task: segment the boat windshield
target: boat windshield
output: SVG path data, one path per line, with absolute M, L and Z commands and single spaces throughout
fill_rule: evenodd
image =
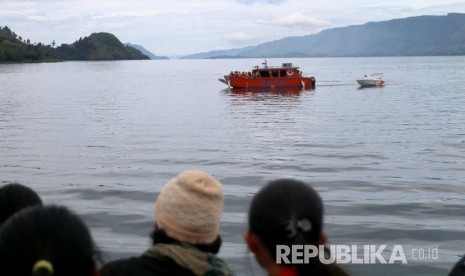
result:
M 285 77 L 290 74 L 288 72 L 288 70 L 284 69 L 275 69 L 271 70 L 258 70 L 260 77 L 265 78 L 273 77 L 276 78 L 281 77 Z
M 263 78 L 269 78 L 270 76 L 270 72 L 267 70 L 260 70 L 260 76 Z

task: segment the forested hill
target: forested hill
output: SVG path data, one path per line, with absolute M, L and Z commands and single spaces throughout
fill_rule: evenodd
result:
M 84 60 L 129 60 L 150 59 L 145 55 L 135 49 L 124 45 L 113 35 L 109 33 L 94 33 L 87 37 L 82 38 L 70 45 L 64 44 L 55 48 L 54 45 L 45 45 L 41 43 L 35 44 L 31 44 L 29 39 L 24 39 L 13 32 L 6 26 L 0 29 L 0 62 L 32 62 L 55 61 Z
M 6 26 L 0 29 L 0 62 L 30 61 L 36 61 L 45 59 L 45 56 L 41 52 L 42 45 L 40 44 L 32 45 L 28 39 L 24 41 L 23 39 L 12 31 Z
M 246 48 L 221 51 L 215 51 L 188 56 L 183 58 L 216 58 L 227 57 L 231 58 L 272 57 L 330 57 L 353 56 L 399 56 L 442 55 L 465 55 L 465 14 L 451 13 L 445 16 L 421 16 L 378 22 L 372 22 L 361 25 L 357 25 L 340 28 L 329 29 L 316 34 L 297 37 L 289 37 Z
M 146 59 L 150 59 L 139 51 L 131 47 L 127 47 L 116 38 L 113 34 L 107 33 L 94 33 L 87 37 L 79 40 L 70 45 L 63 44 L 55 49 L 55 53 L 58 58 L 62 60 L 123 60 Z

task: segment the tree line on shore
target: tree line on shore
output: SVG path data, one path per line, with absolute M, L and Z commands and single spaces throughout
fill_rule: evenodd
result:
M 31 43 L 30 39 L 19 36 L 7 26 L 0 28 L 0 62 L 4 63 L 25 62 L 50 62 L 76 60 L 131 60 L 150 59 L 145 55 L 131 47 L 126 46 L 117 39 L 113 34 L 107 33 L 94 33 L 87 37 L 82 38 L 71 44 L 62 44 L 57 47 L 54 40 L 48 45 L 41 43 Z

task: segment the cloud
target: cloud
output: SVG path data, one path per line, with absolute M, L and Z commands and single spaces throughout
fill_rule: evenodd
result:
M 41 23 L 50 21 L 50 19 L 44 16 L 38 15 L 30 15 L 25 17 L 27 18 L 27 19 L 31 21 Z
M 251 36 L 244 33 L 230 33 L 225 36 L 225 39 L 231 42 L 236 43 L 241 43 L 254 40 L 255 39 Z
M 237 0 L 237 2 L 248 5 L 261 4 L 269 4 L 278 5 L 283 3 L 287 0 Z
M 313 29 L 318 29 L 332 25 L 330 23 L 330 22 L 320 19 L 314 16 L 307 16 L 300 12 L 295 12 L 284 16 L 276 16 L 270 20 L 258 20 L 257 22 L 261 24 L 268 25 L 272 25 L 288 27 L 294 28 L 293 27 Z

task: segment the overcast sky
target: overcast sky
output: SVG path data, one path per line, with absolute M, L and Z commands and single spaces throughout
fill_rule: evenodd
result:
M 190 54 L 220 49 L 229 49 L 253 45 L 290 36 L 299 36 L 317 33 L 324 29 L 362 24 L 371 21 L 379 21 L 421 15 L 445 15 L 451 12 L 465 13 L 465 0 L 328 0 L 322 1 L 300 0 L 145 0 L 84 0 L 80 1 L 62 0 L 0 0 L 0 26 L 8 26 L 24 39 L 50 44 L 54 39 L 58 45 L 62 43 L 71 43 L 94 32 L 109 32 L 114 34 L 124 43 L 128 42 L 141 45 L 157 55 L 173 56 Z

